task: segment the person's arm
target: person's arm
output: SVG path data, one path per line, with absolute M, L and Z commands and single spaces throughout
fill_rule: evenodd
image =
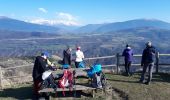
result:
M 141 65 L 142 66 L 143 66 L 145 58 L 145 49 L 142 54 Z
M 53 63 L 48 60 L 50 59 L 47 59 L 47 64 L 50 66 L 54 66 L 54 64 Z

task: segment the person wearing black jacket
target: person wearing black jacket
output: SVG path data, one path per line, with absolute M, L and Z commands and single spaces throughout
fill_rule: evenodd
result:
M 67 49 L 63 51 L 63 65 L 67 67 L 69 67 L 71 64 L 71 54 L 72 56 L 71 52 L 71 48 L 69 46 Z
M 146 44 L 146 47 L 143 51 L 141 63 L 141 66 L 143 66 L 143 70 L 141 75 L 140 82 L 144 83 L 148 85 L 149 85 L 152 78 L 152 73 L 154 65 L 154 60 L 156 52 L 155 48 L 153 47 L 151 42 L 149 40 Z M 148 72 L 149 74 L 147 81 L 145 83 L 145 75 L 147 68 L 149 68 Z
M 43 80 L 42 79 L 42 75 L 47 69 L 48 71 L 47 57 L 50 55 L 46 52 L 45 52 L 40 55 L 42 56 L 38 56 L 36 57 L 33 69 L 32 78 L 33 76 L 34 88 L 34 92 L 37 97 L 38 94 L 38 90 L 40 89 L 40 85 Z

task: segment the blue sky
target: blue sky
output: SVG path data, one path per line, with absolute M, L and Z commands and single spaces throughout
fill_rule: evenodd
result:
M 58 24 L 62 23 L 68 25 L 80 25 L 91 24 L 100 23 L 117 22 L 135 19 L 139 19 L 143 18 L 150 19 L 157 19 L 165 21 L 170 22 L 170 0 L 0 0 L 0 16 L 5 16 L 34 23 L 45 24 Z

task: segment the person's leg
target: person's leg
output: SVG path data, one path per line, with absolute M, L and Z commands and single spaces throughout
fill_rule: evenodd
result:
M 75 67 L 78 68 L 79 62 L 75 62 Z
M 144 64 L 143 69 L 141 76 L 140 81 L 143 82 L 145 78 L 145 75 L 148 64 Z
M 126 75 L 128 75 L 128 61 L 125 61 L 125 67 Z
M 148 83 L 151 81 L 152 77 L 152 75 L 154 63 L 150 63 L 149 66 L 149 74 L 147 82 Z
M 38 90 L 39 92 L 41 82 L 38 80 L 34 80 L 34 86 L 33 84 L 34 88 L 34 94 L 36 99 L 40 98 L 39 97 L 39 95 Z
M 128 74 L 131 75 L 131 70 L 130 69 L 131 65 L 131 61 L 128 61 Z

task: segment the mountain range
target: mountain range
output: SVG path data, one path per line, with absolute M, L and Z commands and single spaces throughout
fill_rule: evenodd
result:
M 91 24 L 81 27 L 75 31 L 78 33 L 104 33 L 116 31 L 128 29 L 143 27 L 153 27 L 161 29 L 165 29 L 170 30 L 170 23 L 165 22 L 160 20 L 152 19 L 135 19 L 137 20 L 132 20 L 121 22 L 110 23 L 104 24 Z
M 25 34 L 28 33 L 32 32 L 36 33 L 53 34 L 66 34 L 70 33 L 83 34 L 100 34 L 112 32 L 123 30 L 131 29 L 133 28 L 150 27 L 154 27 L 154 28 L 170 30 L 170 23 L 159 20 L 153 19 L 138 19 L 121 22 L 108 23 L 100 24 L 89 24 L 81 27 L 67 26 L 62 25 L 54 26 L 43 25 L 35 24 L 27 22 L 14 19 L 13 19 L 6 17 L 2 17 L 1 15 L 0 20 L 0 33 L 1 35 L 3 30 L 3 32 L 8 31 L 13 31 L 10 33 L 17 32 L 24 32 Z M 36 35 L 35 33 L 34 35 Z
M 0 19 L 0 30 L 16 31 L 29 32 L 40 32 L 51 33 L 56 34 L 64 32 L 66 32 L 60 28 L 56 27 L 49 26 L 45 25 L 42 25 L 30 23 L 23 21 L 18 20 L 9 18 L 7 17 L 1 16 Z
M 51 26 L 34 24 L 14 19 L 1 17 L 0 20 L 0 52 L 0 56 L 4 56 L 21 55 L 21 56 L 26 55 L 33 55 L 37 54 L 37 52 L 45 50 L 51 51 L 51 53 L 55 53 L 62 54 L 62 50 L 66 47 L 63 46 L 68 45 L 72 47 L 78 44 L 82 46 L 85 53 L 87 57 L 96 56 L 101 56 L 112 55 L 114 51 L 114 53 L 121 52 L 124 47 L 127 43 L 131 45 L 135 48 L 135 53 L 141 53 L 144 46 L 145 42 L 150 41 L 157 47 L 159 51 L 164 52 L 170 52 L 169 48 L 170 40 L 169 42 L 170 32 L 170 24 L 166 22 L 158 20 L 139 19 L 122 22 L 111 23 L 99 24 L 91 24 L 80 27 L 74 30 L 74 29 L 70 30 L 69 32 L 62 26 L 53 27 Z M 62 36 L 62 34 L 67 34 Z M 59 38 L 56 36 L 61 36 Z

